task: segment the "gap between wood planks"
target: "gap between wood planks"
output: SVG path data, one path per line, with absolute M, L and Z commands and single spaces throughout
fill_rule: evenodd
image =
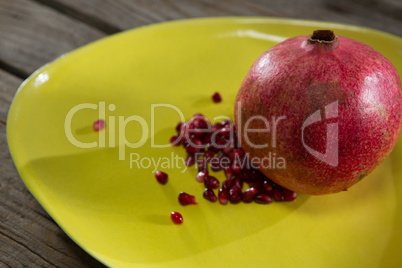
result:
M 123 30 L 114 25 L 95 17 L 84 13 L 74 8 L 68 6 L 62 3 L 52 0 L 32 0 L 32 1 L 40 4 L 50 8 L 62 14 L 72 18 L 79 21 L 100 31 L 108 35 L 120 32 Z M 30 73 L 29 73 L 4 61 L 0 59 L 0 69 L 1 69 L 15 76 L 24 80 L 29 77 Z M 5 124 L 0 118 L 0 123 Z
M 5 62 L 0 59 L 0 69 L 1 69 L 17 77 L 25 80 L 30 74 L 11 65 Z
M 109 35 L 122 31 L 120 28 L 114 25 L 93 16 L 84 13 L 74 8 L 61 3 L 54 0 L 31 0 L 34 2 L 44 5 L 70 17 L 82 22 L 99 30 Z

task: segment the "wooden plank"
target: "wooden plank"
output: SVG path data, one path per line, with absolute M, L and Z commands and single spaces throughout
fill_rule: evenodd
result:
M 348 0 L 328 1 L 315 0 L 293 1 L 240 0 L 206 0 L 194 1 L 182 0 L 168 1 L 156 0 L 152 1 L 144 0 L 131 1 L 127 0 L 94 0 L 90 1 L 72 0 L 36 0 L 45 3 L 56 3 L 59 10 L 67 9 L 71 12 L 76 10 L 90 17 L 105 20 L 115 28 L 122 29 L 128 29 L 152 23 L 170 20 L 197 17 L 224 16 L 271 16 L 331 21 L 358 25 L 376 29 L 402 36 L 401 6 L 394 0 L 385 0 L 389 5 L 385 5 L 379 0 L 368 0 L 356 1 Z
M 5 124 L 9 108 L 14 95 L 22 81 L 24 81 L 22 79 L 12 75 L 0 69 L 0 124 Z
M 50 8 L 37 3 L 25 0 L 14 0 L 10 1 L 0 1 L 0 62 L 3 62 L 3 66 L 11 66 L 21 72 L 20 76 L 27 76 L 40 66 L 73 49 L 105 36 L 102 32 L 83 23 L 70 18 Z
M 0 124 L 0 267 L 105 267 L 90 256 L 73 242 L 58 226 L 48 215 L 28 191 L 19 176 L 16 170 L 8 150 L 6 139 L 6 129 L 4 124 Z

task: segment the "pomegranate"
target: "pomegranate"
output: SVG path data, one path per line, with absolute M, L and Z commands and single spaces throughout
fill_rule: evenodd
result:
M 368 45 L 342 36 L 336 36 L 334 32 L 329 30 L 317 30 L 310 36 L 300 36 L 288 39 L 267 50 L 255 61 L 241 85 L 235 102 L 235 125 L 241 146 L 251 159 L 267 164 L 258 167 L 262 173 L 278 184 L 295 192 L 316 195 L 340 192 L 347 189 L 362 179 L 384 160 L 394 147 L 400 134 L 402 123 L 401 104 L 402 106 L 401 81 L 395 68 L 389 60 Z M 278 201 L 294 200 L 295 194 L 274 189 L 273 198 Z M 264 198 L 258 197 L 259 203 Z

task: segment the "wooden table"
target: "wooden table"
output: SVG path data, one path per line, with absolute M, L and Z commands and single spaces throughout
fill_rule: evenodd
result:
M 164 0 L 12 0 L 0 0 L 0 267 L 104 267 L 79 247 L 64 233 L 27 190 L 17 172 L 9 153 L 6 137 L 7 112 L 17 88 L 34 70 L 64 53 L 88 43 L 114 33 L 144 25 L 165 21 L 196 17 L 225 16 L 270 16 L 332 21 L 358 25 L 373 28 L 394 34 L 402 37 L 402 0 L 362 0 L 358 1 L 348 0 L 290 0 L 284 1 L 250 0 Z

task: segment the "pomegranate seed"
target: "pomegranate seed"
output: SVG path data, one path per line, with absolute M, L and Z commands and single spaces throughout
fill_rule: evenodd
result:
M 219 179 L 218 181 L 215 177 L 211 176 L 209 176 L 205 178 L 204 184 L 206 188 L 211 189 L 215 189 L 219 188 L 220 184 Z
M 227 203 L 229 199 L 229 193 L 227 189 L 225 189 L 221 188 L 220 190 L 219 188 L 218 195 L 218 199 L 221 204 L 227 204 Z
M 174 146 L 180 146 L 182 143 L 182 137 L 180 135 L 176 134 L 177 135 L 172 136 L 170 140 L 170 144 Z
M 254 182 L 249 182 L 248 184 L 250 188 L 254 188 L 259 192 L 263 190 L 264 190 L 263 183 L 264 182 L 258 181 L 252 181 Z
M 205 152 L 204 155 L 204 159 L 206 159 L 206 161 L 210 161 L 214 156 L 215 155 L 214 152 L 213 152 L 209 150 Z
M 233 180 L 228 178 L 228 180 L 227 178 L 224 182 L 223 180 L 222 187 L 224 189 L 228 189 L 232 188 L 233 184 Z
M 204 116 L 200 116 L 196 117 L 193 121 L 194 126 L 197 128 L 207 128 L 209 124 L 208 125 L 209 121 L 208 123 L 206 119 Z
M 242 192 L 240 188 L 235 186 L 229 190 L 229 198 L 230 202 L 234 204 L 239 203 L 242 199 Z
M 211 138 L 209 134 L 208 132 L 207 135 L 206 133 L 202 139 L 202 142 L 206 147 L 209 143 L 210 145 L 211 139 Z
M 201 141 L 195 138 L 193 140 L 189 142 L 190 143 L 186 145 L 186 152 L 190 154 L 191 153 L 195 153 L 200 152 L 204 149 L 203 148 Z
M 233 180 L 233 182 L 232 187 L 236 187 L 240 189 L 244 188 L 243 187 L 243 182 L 240 177 L 235 177 Z
M 101 119 L 97 120 L 93 123 L 93 128 L 95 131 L 99 131 L 105 127 L 105 121 Z
M 225 168 L 224 170 L 226 178 L 229 179 L 230 179 L 234 176 L 233 172 L 231 168 Z
M 227 125 L 232 126 L 233 124 L 232 120 L 230 119 L 226 119 L 222 121 L 221 124 L 222 126 L 226 126 Z
M 236 164 L 233 164 L 231 167 L 232 172 L 235 174 L 240 174 L 242 170 L 240 166 Z
M 210 165 L 211 169 L 215 172 L 217 172 L 221 170 L 222 170 L 221 164 L 220 163 L 220 159 L 217 157 L 213 157 L 210 161 Z
M 217 198 L 213 190 L 208 188 L 206 189 L 205 189 L 203 193 L 203 197 L 207 200 L 212 202 L 216 202 L 217 200 Z
M 198 159 L 197 162 L 198 171 L 201 172 L 201 171 L 203 172 L 207 171 L 207 164 L 205 159 Z
M 244 169 L 240 175 L 243 181 L 249 183 L 255 181 L 251 179 L 250 173 L 248 169 Z
M 242 157 L 244 155 L 244 151 L 242 149 L 238 148 L 236 150 L 235 148 L 231 154 L 231 159 L 236 159 L 241 160 L 240 157 Z
M 222 101 L 222 99 L 221 95 L 217 92 L 215 92 L 212 96 L 212 98 L 213 102 L 218 103 Z
M 184 123 L 182 122 L 178 122 L 176 126 L 176 129 L 177 133 L 180 133 L 182 129 Z
M 273 190 L 273 197 L 275 201 L 283 201 L 284 199 L 284 197 L 280 189 L 278 188 L 280 187 L 275 187 Z
M 209 149 L 207 150 L 215 154 L 216 153 L 217 153 L 221 150 L 218 148 L 216 147 L 218 146 L 212 145 L 210 144 L 207 149 Z
M 219 133 L 219 136 L 222 137 L 229 137 L 230 133 L 230 129 L 226 128 L 222 128 Z
M 179 203 L 184 206 L 192 204 L 197 205 L 195 204 L 199 204 L 195 201 L 195 196 L 190 195 L 184 192 L 181 192 L 178 197 Z
M 221 123 L 217 123 L 213 125 L 212 128 L 212 132 L 216 132 L 221 129 L 224 128 L 224 125 L 220 124 Z
M 260 193 L 255 195 L 254 200 L 256 203 L 263 204 L 268 204 L 272 202 L 272 198 L 267 194 L 263 193 Z
M 231 158 L 231 154 L 233 150 L 233 146 L 230 145 L 225 147 L 222 149 L 222 151 L 225 155 L 230 156 L 230 159 L 232 159 L 234 158 Z
M 268 192 L 272 191 L 273 187 L 270 181 L 266 180 L 264 180 L 263 185 L 264 190 Z
M 158 182 L 163 185 L 167 183 L 168 179 L 168 175 L 165 173 L 160 171 L 156 171 L 155 174 L 155 176 Z
M 201 183 L 204 183 L 205 179 L 207 178 L 209 174 L 208 171 L 200 171 L 196 176 L 196 180 Z
M 283 200 L 286 201 L 294 201 L 297 197 L 297 193 L 296 193 L 292 191 L 287 189 L 283 189 L 282 193 L 283 197 Z
M 219 163 L 219 164 L 222 170 L 223 169 L 230 168 L 231 162 L 230 158 L 226 156 L 221 153 L 221 154 L 218 155 Z
M 180 224 L 183 223 L 183 219 L 182 215 L 178 212 L 171 212 L 171 217 L 172 221 L 176 224 Z
M 186 159 L 185 162 L 185 166 L 188 167 L 189 167 L 195 164 L 195 156 L 191 154 L 189 154 Z
M 242 201 L 246 203 L 251 203 L 249 202 L 253 201 L 255 194 L 256 196 L 257 191 L 254 187 L 246 189 L 243 193 L 243 199 Z

